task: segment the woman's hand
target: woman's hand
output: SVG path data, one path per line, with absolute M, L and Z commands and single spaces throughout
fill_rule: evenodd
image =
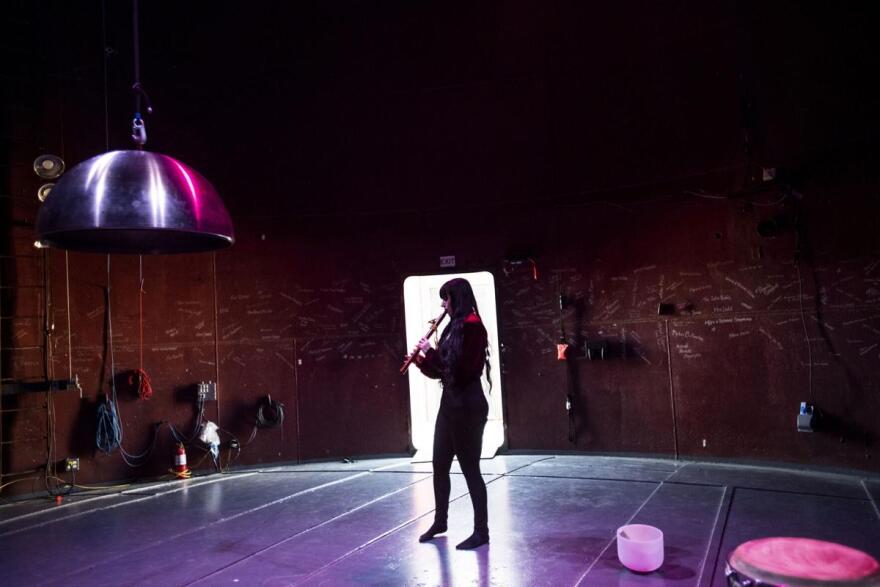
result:
M 422 352 L 425 353 L 432 348 L 431 342 L 425 337 L 422 337 L 417 344 L 418 349 Z

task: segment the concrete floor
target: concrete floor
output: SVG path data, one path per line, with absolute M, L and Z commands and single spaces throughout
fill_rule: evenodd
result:
M 414 464 L 405 459 L 379 459 L 348 463 L 318 463 L 237 471 L 227 474 L 133 486 L 122 492 L 71 494 L 60 506 L 42 498 L 0 505 L 0 585 L 36 585 L 468 585 L 725 586 L 724 561 L 732 549 L 748 539 L 767 536 L 802 536 L 832 541 L 860 549 L 880 559 L 880 477 L 670 460 L 583 456 L 508 455 L 481 462 L 488 489 L 491 543 L 474 551 L 457 551 L 454 546 L 471 533 L 472 512 L 463 477 L 454 470 L 448 534 L 421 545 L 416 537 L 432 523 L 433 501 L 430 464 Z M 636 575 L 617 561 L 615 530 L 628 522 L 658 526 L 665 534 L 665 563 L 654 573 Z

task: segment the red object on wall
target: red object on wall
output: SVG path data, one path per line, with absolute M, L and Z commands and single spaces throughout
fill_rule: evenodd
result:
M 567 360 L 567 352 L 569 345 L 565 343 L 559 343 L 555 346 L 557 346 L 557 358 L 559 361 L 563 361 Z

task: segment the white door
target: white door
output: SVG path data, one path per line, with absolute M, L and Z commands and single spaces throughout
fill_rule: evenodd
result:
M 484 431 L 481 458 L 492 458 L 504 440 L 504 434 L 495 287 L 493 274 L 487 272 L 418 276 L 409 276 L 404 282 L 404 304 L 407 344 L 408 351 L 413 349 L 420 338 L 424 336 L 430 327 L 429 321 L 437 318 L 442 312 L 439 290 L 446 281 L 458 277 L 467 279 L 473 288 L 481 318 L 488 333 L 492 385 L 490 393 L 484 372 L 483 389 L 489 405 L 488 421 Z M 412 431 L 412 443 L 416 450 L 413 461 L 425 462 L 432 459 L 434 425 L 442 391 L 439 381 L 427 378 L 414 366 L 408 370 L 410 393 Z M 448 323 L 448 317 L 439 327 L 437 336 Z

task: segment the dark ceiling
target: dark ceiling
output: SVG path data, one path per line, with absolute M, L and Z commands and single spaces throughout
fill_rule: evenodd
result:
M 874 3 L 726 2 L 629 2 L 607 5 L 579 2 L 333 2 L 143 2 L 140 11 L 142 80 L 157 110 L 147 121 L 151 148 L 189 161 L 217 183 L 236 216 L 338 210 L 367 212 L 405 209 L 622 198 L 648 191 L 686 189 L 729 194 L 754 187 L 761 167 L 776 167 L 792 182 L 874 154 L 878 144 L 878 58 Z M 105 148 L 129 148 L 128 125 L 132 110 L 131 6 L 129 2 L 53 3 L 22 3 L 23 19 L 52 32 L 32 42 L 54 80 L 63 122 L 80 138 L 74 146 L 67 140 L 68 158 L 81 159 Z M 106 120 L 102 45 L 108 48 Z

